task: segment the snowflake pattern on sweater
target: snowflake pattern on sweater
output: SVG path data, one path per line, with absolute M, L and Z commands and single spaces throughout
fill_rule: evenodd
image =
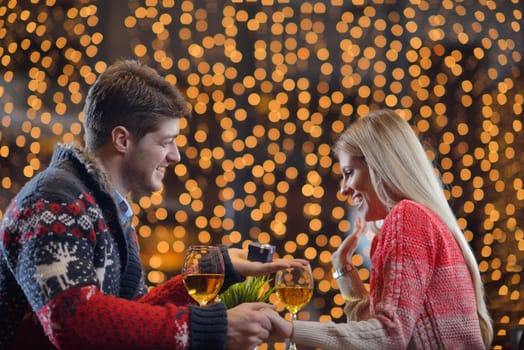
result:
M 51 298 L 77 285 L 98 284 L 101 290 L 110 294 L 118 294 L 119 286 L 118 282 L 120 272 L 114 263 L 118 256 L 112 249 L 116 243 L 110 233 L 100 209 L 95 204 L 93 197 L 87 193 L 82 193 L 74 203 L 52 203 L 41 198 L 32 205 L 21 210 L 15 200 L 8 210 L 4 219 L 1 239 L 5 247 L 6 257 L 11 265 L 24 272 L 20 277 L 20 284 L 27 286 L 27 295 L 35 310 L 41 309 Z M 114 277 L 104 285 L 103 281 L 106 274 Z

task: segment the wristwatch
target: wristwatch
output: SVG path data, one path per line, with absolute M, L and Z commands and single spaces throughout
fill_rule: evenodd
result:
M 332 275 L 334 279 L 338 279 L 354 269 L 353 265 L 349 264 L 348 264 L 338 269 L 334 270 Z

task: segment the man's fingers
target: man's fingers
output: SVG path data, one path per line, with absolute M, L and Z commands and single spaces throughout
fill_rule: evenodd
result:
M 252 309 L 255 311 L 257 311 L 265 309 L 275 309 L 276 307 L 275 305 L 267 303 L 261 302 L 251 302 L 249 303 L 245 303 L 245 305 L 250 306 L 248 307 Z
M 291 268 L 296 267 L 302 267 L 307 265 L 309 261 L 302 259 L 279 259 L 269 263 L 265 263 L 270 265 L 277 269 Z

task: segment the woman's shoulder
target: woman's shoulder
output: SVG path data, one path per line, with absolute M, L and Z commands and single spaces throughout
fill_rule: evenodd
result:
M 412 200 L 404 199 L 397 203 L 391 210 L 384 220 L 384 227 L 394 228 L 393 232 L 401 232 L 408 231 L 414 233 L 419 232 L 426 236 L 429 232 L 438 231 L 445 229 L 445 226 L 441 219 L 430 209 L 422 204 Z
M 396 204 L 391 210 L 388 216 L 411 215 L 415 215 L 423 217 L 427 217 L 436 218 L 436 214 L 431 210 L 422 204 L 412 200 L 408 199 L 403 199 Z

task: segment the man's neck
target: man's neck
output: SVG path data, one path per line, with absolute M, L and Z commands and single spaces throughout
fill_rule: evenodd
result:
M 119 192 L 124 198 L 129 192 L 129 191 L 122 181 L 123 178 L 121 172 L 121 158 L 117 155 L 101 148 L 94 151 L 93 152 L 104 168 L 109 175 L 111 183 L 115 190 Z

